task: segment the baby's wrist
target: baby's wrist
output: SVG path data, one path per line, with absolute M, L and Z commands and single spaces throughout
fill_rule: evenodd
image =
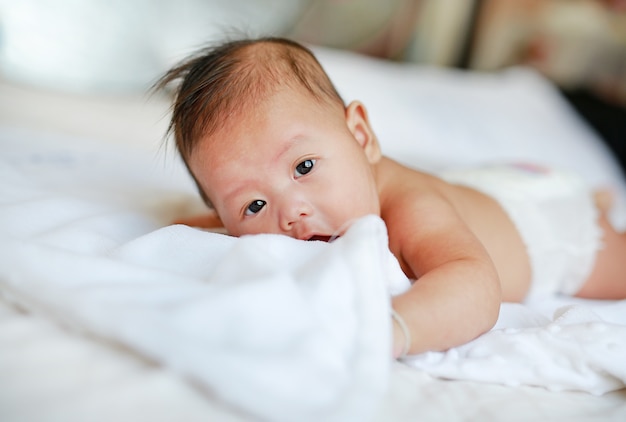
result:
M 406 357 L 410 350 L 411 346 L 411 338 L 409 329 L 401 315 L 391 308 L 393 344 L 393 350 L 392 350 L 394 359 L 400 359 Z

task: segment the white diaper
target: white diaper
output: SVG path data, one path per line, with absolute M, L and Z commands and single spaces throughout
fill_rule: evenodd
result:
M 487 194 L 497 200 L 515 224 L 527 248 L 532 270 L 532 282 L 528 296 L 544 296 L 558 293 L 573 295 L 579 290 L 592 271 L 596 254 L 601 246 L 602 232 L 597 222 L 598 212 L 589 188 L 576 176 L 562 172 L 528 165 L 503 165 L 457 171 L 448 171 L 440 175 L 443 179 L 452 183 L 468 186 Z

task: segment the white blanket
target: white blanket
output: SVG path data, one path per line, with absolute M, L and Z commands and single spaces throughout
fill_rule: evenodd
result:
M 541 386 L 553 391 L 579 390 L 599 395 L 609 391 L 623 389 L 626 385 L 626 301 L 604 303 L 587 301 L 561 300 L 573 304 L 557 306 L 551 318 L 540 312 L 542 305 L 552 309 L 561 301 L 554 299 L 543 303 L 523 305 L 508 303 L 502 305 L 498 323 L 492 331 L 465 345 L 442 352 L 431 352 L 406 358 L 406 363 L 438 377 L 496 383 L 510 386 L 527 385 Z
M 178 373 L 244 411 L 272 420 L 340 420 L 365 418 L 377 405 L 386 390 L 390 362 L 389 297 L 410 285 L 388 250 L 386 232 L 382 221 L 373 216 L 360 221 L 334 243 L 302 242 L 280 236 L 264 235 L 235 238 L 181 226 L 165 226 L 171 212 L 185 207 L 187 181 L 175 170 L 157 172 L 151 156 L 127 148 L 73 140 L 52 139 L 27 132 L 4 130 L 1 134 L 0 191 L 0 285 L 2 294 L 26 307 L 111 344 L 120 344 Z M 438 377 L 481 381 L 511 385 L 538 385 L 554 390 L 579 390 L 600 394 L 626 386 L 626 302 L 596 302 L 552 299 L 534 304 L 504 304 L 496 329 L 468 344 L 443 353 L 428 353 L 406 359 L 406 363 Z M 546 317 L 557 308 L 556 318 Z M 171 192 L 180 183 L 177 195 Z
M 320 242 L 305 243 L 281 236 L 264 235 L 236 238 L 181 226 L 158 227 L 156 209 L 168 204 L 167 191 L 150 206 L 140 191 L 149 187 L 142 182 L 153 163 L 120 146 L 116 155 L 105 145 L 47 143 L 51 140 L 7 130 L 0 134 L 3 157 L 0 166 L 1 275 L 1 292 L 27 308 L 42 312 L 65 324 L 115 344 L 120 343 L 177 372 L 246 412 L 273 420 L 346 420 L 371 414 L 386 390 L 390 364 L 389 303 L 384 282 L 391 276 L 405 278 L 388 250 L 384 223 L 374 217 L 358 223 L 345 236 L 331 244 Z M 113 188 L 124 185 L 141 189 L 122 198 Z M 117 163 L 114 173 L 110 171 L 112 161 Z M 159 190 L 158 179 L 151 188 Z

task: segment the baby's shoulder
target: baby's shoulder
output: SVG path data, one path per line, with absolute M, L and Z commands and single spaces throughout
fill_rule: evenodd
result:
M 423 213 L 430 213 L 440 207 L 449 205 L 447 199 L 450 194 L 450 184 L 437 175 L 409 168 L 395 163 L 397 165 L 388 167 L 388 175 L 381 191 L 381 205 L 383 213 L 387 213 L 394 216 L 406 214 Z
M 393 235 L 403 236 L 425 227 L 435 227 L 458 218 L 454 198 L 455 194 L 452 186 L 444 182 L 440 182 L 433 179 L 426 185 L 416 185 L 394 192 L 382 205 L 381 214 Z

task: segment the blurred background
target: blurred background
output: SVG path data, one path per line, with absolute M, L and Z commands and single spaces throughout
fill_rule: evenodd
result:
M 353 51 L 390 60 L 479 71 L 493 71 L 515 65 L 531 66 L 553 81 L 565 97 L 614 149 L 624 165 L 626 154 L 626 0 L 0 0 L 0 77 L 2 81 L 76 93 L 111 93 L 145 92 L 159 75 L 172 65 L 208 42 L 241 35 L 276 35 L 287 36 L 305 43 Z

